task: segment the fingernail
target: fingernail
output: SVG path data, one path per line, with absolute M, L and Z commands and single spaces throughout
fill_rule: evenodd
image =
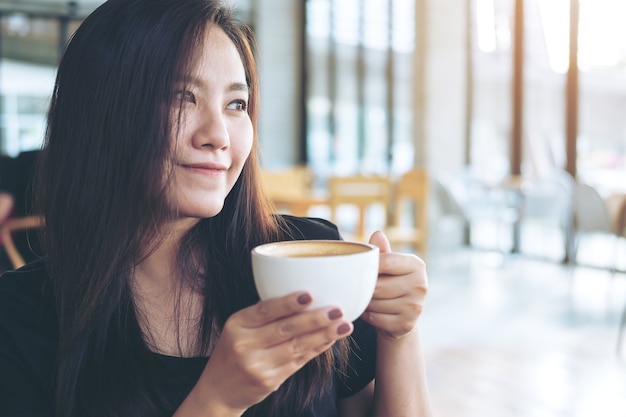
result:
M 328 312 L 328 317 L 330 320 L 334 320 L 339 318 L 343 315 L 341 310 L 337 308 L 335 309 L 333 309 Z
M 308 293 L 306 293 L 299 296 L 298 295 L 297 302 L 301 305 L 305 305 L 311 302 L 312 298 L 311 297 Z
M 350 332 L 351 328 L 350 324 L 346 323 L 343 323 L 337 327 L 337 334 L 342 335 L 347 333 Z

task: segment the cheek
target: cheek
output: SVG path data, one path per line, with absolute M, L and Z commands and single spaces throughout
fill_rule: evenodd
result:
M 249 126 L 242 127 L 240 132 L 236 137 L 236 142 L 232 143 L 233 157 L 241 168 L 249 156 L 251 152 L 253 144 L 254 139 L 254 135 L 253 130 L 251 124 L 247 125 Z

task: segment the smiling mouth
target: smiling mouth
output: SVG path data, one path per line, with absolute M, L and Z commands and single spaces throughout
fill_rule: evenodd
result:
M 227 167 L 212 165 L 189 165 L 183 164 L 179 166 L 188 171 L 204 175 L 215 176 L 222 175 L 227 171 Z

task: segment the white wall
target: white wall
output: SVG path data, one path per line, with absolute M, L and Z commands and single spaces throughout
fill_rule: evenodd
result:
M 263 0 L 256 3 L 255 33 L 259 44 L 259 65 L 261 96 L 261 111 L 259 124 L 262 164 L 269 167 L 295 164 L 297 162 L 300 126 L 299 108 L 301 100 L 300 96 L 299 31 L 298 1 L 288 0 Z
M 424 40 L 415 57 L 416 77 L 415 93 L 416 97 L 415 120 L 417 122 L 415 131 L 416 165 L 425 167 L 433 180 L 436 176 L 458 173 L 464 167 L 465 141 L 465 104 L 466 90 L 465 23 L 466 0 L 416 0 L 416 22 L 417 40 L 421 36 Z M 455 247 L 463 243 L 463 223 L 457 219 L 443 217 L 438 205 L 433 185 L 431 187 L 431 203 L 429 209 L 429 247 L 431 252 L 445 252 L 446 248 Z
M 425 137 L 427 142 L 426 151 L 426 165 L 431 173 L 444 172 L 455 172 L 461 169 L 464 164 L 465 104 L 466 80 L 465 43 L 465 0 L 429 0 L 427 7 L 426 62 Z

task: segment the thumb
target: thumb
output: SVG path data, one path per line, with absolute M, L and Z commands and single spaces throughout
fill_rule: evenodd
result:
M 380 251 L 380 253 L 384 253 L 391 252 L 390 242 L 384 233 L 380 231 L 377 231 L 372 234 L 370 238 L 369 243 L 374 245 L 378 247 Z

